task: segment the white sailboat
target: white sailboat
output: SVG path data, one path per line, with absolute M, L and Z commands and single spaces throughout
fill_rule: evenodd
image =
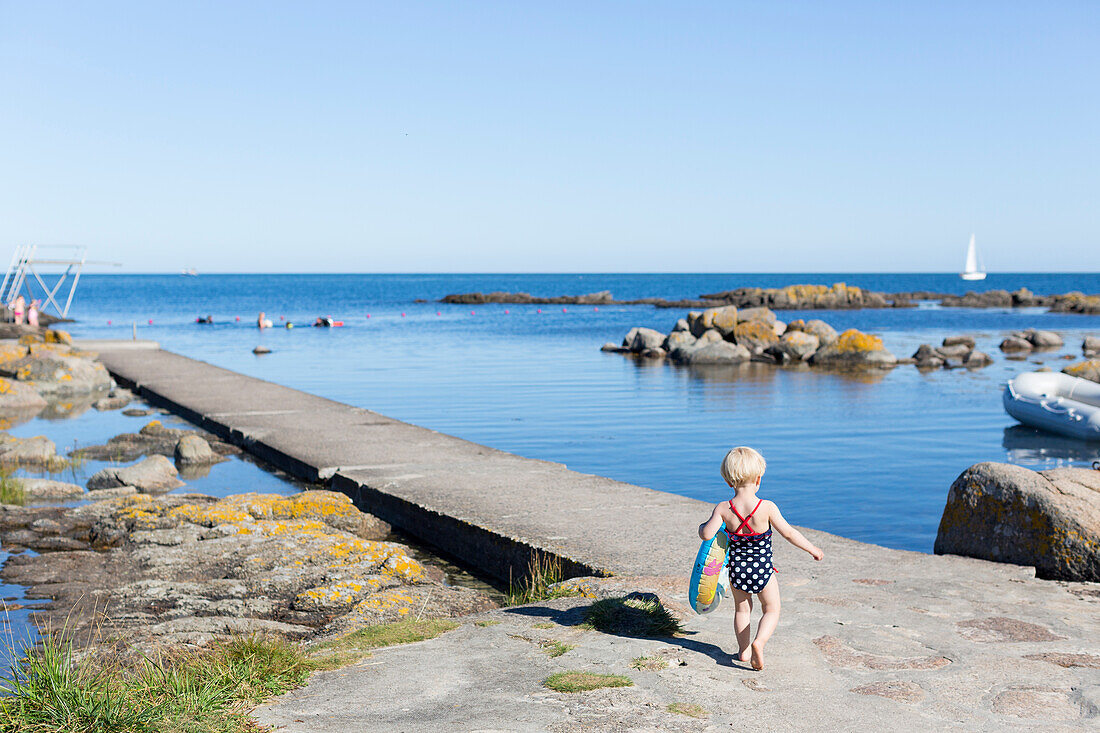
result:
M 974 234 L 972 234 L 968 246 L 964 271 L 960 275 L 963 280 L 984 280 L 987 274 L 979 267 L 978 258 Z

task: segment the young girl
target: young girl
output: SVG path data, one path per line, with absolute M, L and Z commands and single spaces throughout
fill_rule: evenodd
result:
M 739 648 L 738 660 L 750 663 L 755 670 L 763 670 L 763 649 L 778 624 L 780 609 L 780 596 L 777 577 L 773 574 L 771 537 L 773 529 L 795 546 L 807 552 L 820 562 L 824 553 L 785 521 L 775 503 L 756 498 L 766 466 L 763 456 L 749 447 L 736 447 L 727 453 L 721 467 L 721 476 L 735 491 L 735 497 L 716 506 L 709 520 L 699 526 L 699 537 L 704 540 L 712 538 L 724 526 L 730 540 L 728 559 L 730 584 L 735 602 L 735 631 Z M 758 624 L 757 635 L 750 645 L 750 615 L 752 607 L 752 594 L 757 594 L 761 602 L 763 614 Z

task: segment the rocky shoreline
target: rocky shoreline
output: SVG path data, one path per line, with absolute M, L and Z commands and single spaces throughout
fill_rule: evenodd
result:
M 444 584 L 442 572 L 412 558 L 406 546 L 386 540 L 390 527 L 355 508 L 347 495 L 312 489 L 289 497 L 270 494 L 243 493 L 220 499 L 197 494 L 133 495 L 72 507 L 21 507 L 0 504 L 0 543 L 13 554 L 0 573 L 3 581 L 30 586 L 25 597 L 50 601 L 33 615 L 39 628 L 66 628 L 76 639 L 124 639 L 131 648 L 146 650 L 159 643 L 201 645 L 228 635 L 261 632 L 298 640 L 338 634 L 363 626 L 406 619 L 450 617 L 497 607 L 481 592 Z
M 439 300 L 444 304 L 478 305 L 490 303 L 548 305 L 647 305 L 662 308 L 712 308 L 730 305 L 741 308 L 764 307 L 774 310 L 839 310 L 873 308 L 900 308 L 915 307 L 918 302 L 936 302 L 945 307 L 974 308 L 1020 308 L 1043 307 L 1058 313 L 1100 314 L 1100 295 L 1088 295 L 1078 292 L 1039 296 L 1024 288 L 1015 291 L 993 290 L 982 292 L 969 292 L 962 296 L 926 291 L 887 293 L 866 290 L 843 283 L 829 285 L 793 285 L 781 288 L 765 288 L 747 287 L 682 299 L 648 298 L 617 300 L 609 290 L 580 295 L 567 295 L 552 297 L 536 296 L 523 292 L 512 293 L 504 292 L 448 294 Z
M 396 541 L 388 524 L 357 509 L 345 494 L 317 489 L 286 496 L 248 491 L 223 498 L 174 491 L 240 453 L 240 449 L 200 430 L 170 427 L 152 419 L 137 432 L 116 435 L 101 445 L 83 446 L 64 456 L 46 436 L 19 438 L 0 431 L 0 468 L 38 473 L 63 471 L 89 460 L 112 464 L 88 476 L 85 486 L 51 478 L 11 477 L 7 504 L 0 504 L 0 546 L 11 555 L 0 572 L 3 581 L 27 586 L 26 599 L 47 601 L 33 607 L 32 620 L 39 629 L 64 629 L 80 642 L 115 640 L 128 650 L 148 650 L 159 645 L 200 645 L 221 637 L 258 632 L 299 640 L 341 634 L 359 627 L 407 619 L 449 617 L 496 608 L 497 604 L 487 593 L 448 584 L 441 567 L 415 559 L 415 551 Z M 74 401 L 100 411 L 126 409 L 135 395 L 116 386 L 94 354 L 75 348 L 66 333 L 47 330 L 0 342 L 0 417 L 7 427 Z M 153 411 L 131 407 L 126 414 L 139 417 Z
M 690 313 L 678 320 L 669 334 L 645 327 L 633 327 L 618 345 L 608 342 L 601 347 L 602 351 L 696 366 L 734 365 L 752 361 L 782 366 L 806 366 L 832 370 L 889 369 L 902 364 L 911 364 L 922 370 L 963 368 L 973 370 L 988 366 L 994 362 L 990 355 L 976 349 L 975 338 L 965 335 L 946 336 L 940 346 L 921 344 L 909 358 L 899 358 L 886 349 L 881 338 L 852 329 L 839 333 L 827 323 L 819 319 L 782 322 L 771 309 L 763 307 L 742 308 L 723 306 Z M 1033 352 L 1049 351 L 1064 346 L 1064 340 L 1057 333 L 1032 329 L 1014 333 L 1000 343 L 1000 349 L 1011 359 L 1020 359 Z M 1088 336 L 1082 341 L 1082 352 L 1087 359 L 1067 366 L 1063 372 L 1100 382 L 1100 361 L 1095 358 L 1100 347 L 1100 337 Z

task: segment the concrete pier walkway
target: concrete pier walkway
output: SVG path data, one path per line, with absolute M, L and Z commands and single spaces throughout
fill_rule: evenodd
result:
M 1037 580 L 1030 568 L 893 550 L 806 530 L 827 555 L 819 564 L 777 538 L 775 549 L 784 611 L 762 673 L 734 660 L 731 602 L 706 617 L 686 612 L 686 635 L 672 639 L 631 639 L 578 627 L 587 599 L 571 598 L 498 611 L 427 642 L 380 650 L 359 665 L 313 676 L 308 685 L 256 710 L 259 721 L 287 732 L 486 730 L 850 730 L 1096 730 L 1100 708 L 1100 585 Z M 674 607 L 686 604 L 686 576 L 698 544 L 694 530 L 710 509 L 701 502 L 572 471 L 558 464 L 529 460 L 160 350 L 116 349 L 100 344 L 101 360 L 120 382 L 135 387 L 142 395 L 303 479 L 329 481 L 383 519 L 498 577 L 521 573 L 532 551 L 554 552 L 572 575 L 615 576 L 582 581 L 594 592 L 654 591 Z M 633 687 L 574 694 L 552 692 L 540 684 L 548 675 L 569 669 L 631 676 Z M 695 703 L 705 711 L 699 720 L 668 711 L 669 703 Z M 670 666 L 634 669 L 632 659 L 661 658 Z M 544 653 L 546 643 L 574 645 L 557 658 Z M 788 517 L 797 517 L 797 507 L 783 507 Z
M 679 572 L 695 548 L 694 525 L 704 520 L 709 509 L 702 502 L 573 471 L 560 464 L 523 458 L 330 400 L 250 377 L 160 349 L 113 348 L 109 342 L 97 343 L 101 361 L 120 383 L 131 387 L 152 403 L 161 405 L 297 477 L 310 481 L 331 481 L 331 487 L 351 495 L 360 506 L 402 530 L 502 580 L 522 576 L 532 552 L 549 552 L 561 558 L 567 575 L 647 574 Z M 639 539 L 639 527 L 645 527 L 645 541 Z

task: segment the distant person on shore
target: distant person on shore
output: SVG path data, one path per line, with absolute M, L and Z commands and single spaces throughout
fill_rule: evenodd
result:
M 732 499 L 716 505 L 709 520 L 699 526 L 699 537 L 707 541 L 723 528 L 729 537 L 728 566 L 730 587 L 736 604 L 734 626 L 739 650 L 736 658 L 743 662 L 750 662 L 754 669 L 763 670 L 763 649 L 777 625 L 780 613 L 780 595 L 777 577 L 773 573 L 771 536 L 773 529 L 795 546 L 805 551 L 819 561 L 823 558 L 823 552 L 785 521 L 774 502 L 756 498 L 766 466 L 763 456 L 753 449 L 742 446 L 730 450 L 724 458 L 720 471 L 723 478 L 736 493 Z M 758 624 L 756 638 L 750 643 L 750 619 L 753 593 L 760 598 L 763 614 Z
M 27 310 L 27 319 L 28 325 L 35 327 L 39 327 L 39 310 L 38 308 L 39 300 L 32 300 Z
M 267 319 L 264 312 L 260 312 L 258 317 L 257 324 L 260 329 L 269 328 L 273 327 L 273 322 L 269 319 Z
M 21 295 L 18 295 L 12 304 L 11 307 L 15 324 L 20 325 L 24 324 L 26 304 L 25 298 Z

